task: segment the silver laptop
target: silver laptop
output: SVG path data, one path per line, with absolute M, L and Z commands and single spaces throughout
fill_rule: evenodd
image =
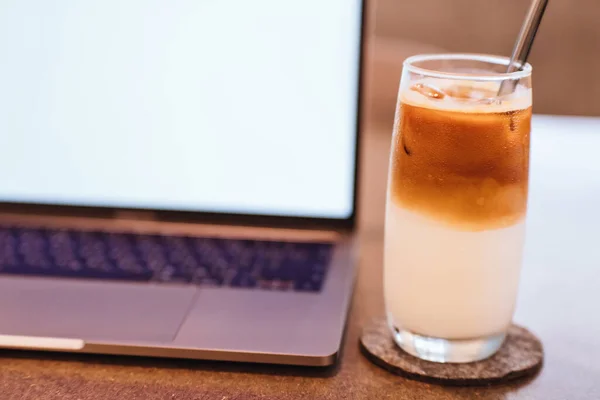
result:
M 353 234 L 355 223 L 363 6 L 360 0 L 251 1 L 239 0 L 85 0 L 0 0 L 0 305 L 0 347 L 23 349 L 313 365 L 333 364 L 340 346 L 355 273 Z

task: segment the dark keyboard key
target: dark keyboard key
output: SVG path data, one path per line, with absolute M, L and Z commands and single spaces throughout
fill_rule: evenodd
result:
M 5 267 L 13 267 L 19 264 L 16 249 L 17 245 L 17 241 L 16 239 L 9 230 L 0 230 L 0 268 Z
M 51 231 L 46 233 L 48 240 L 48 252 L 55 265 L 63 269 L 70 269 L 74 271 L 82 270 L 83 266 L 77 255 L 73 239 L 68 231 Z
M 46 243 L 42 234 L 41 231 L 35 230 L 22 230 L 17 232 L 17 238 L 18 242 L 17 246 L 17 250 L 23 260 L 24 264 L 30 267 L 46 269 L 44 268 L 50 268 L 53 264 L 48 257 L 46 249 Z

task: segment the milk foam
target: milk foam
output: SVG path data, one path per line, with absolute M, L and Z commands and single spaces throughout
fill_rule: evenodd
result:
M 531 106 L 532 102 L 532 90 L 522 85 L 517 85 L 513 93 L 499 98 L 500 102 L 494 102 L 490 104 L 484 104 L 475 100 L 464 100 L 452 98 L 451 96 L 446 96 L 442 99 L 436 99 L 428 97 L 407 87 L 401 87 L 399 99 L 403 103 L 407 103 L 414 106 L 435 109 L 460 112 L 477 113 L 498 113 L 525 109 Z M 436 88 L 442 91 L 457 85 L 457 80 L 451 80 L 428 78 L 410 82 L 410 86 L 421 84 Z M 460 82 L 460 86 L 467 86 L 476 90 L 491 92 L 493 94 L 498 93 L 500 86 L 500 82 L 476 81 L 465 80 Z

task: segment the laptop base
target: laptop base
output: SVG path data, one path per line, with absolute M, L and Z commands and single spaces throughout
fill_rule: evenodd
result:
M 7 306 L 0 313 L 0 347 L 26 349 L 108 354 L 269 363 L 312 366 L 325 366 L 333 363 L 339 350 L 351 295 L 355 272 L 351 240 L 345 239 L 335 245 L 327 276 L 319 292 L 285 291 L 220 287 L 205 287 L 179 283 L 123 282 L 8 276 L 0 276 L 0 301 Z

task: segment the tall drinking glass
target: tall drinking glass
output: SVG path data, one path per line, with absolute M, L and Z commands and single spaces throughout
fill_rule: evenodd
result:
M 500 348 L 510 325 L 516 301 L 524 242 L 528 189 L 531 108 L 531 67 L 528 63 L 519 71 L 506 74 L 509 58 L 483 55 L 442 54 L 409 57 L 405 62 L 399 91 L 389 168 L 385 227 L 384 286 L 387 317 L 395 342 L 407 352 L 422 359 L 439 362 L 471 362 L 489 357 Z M 510 87 L 503 96 L 497 96 L 501 85 Z

